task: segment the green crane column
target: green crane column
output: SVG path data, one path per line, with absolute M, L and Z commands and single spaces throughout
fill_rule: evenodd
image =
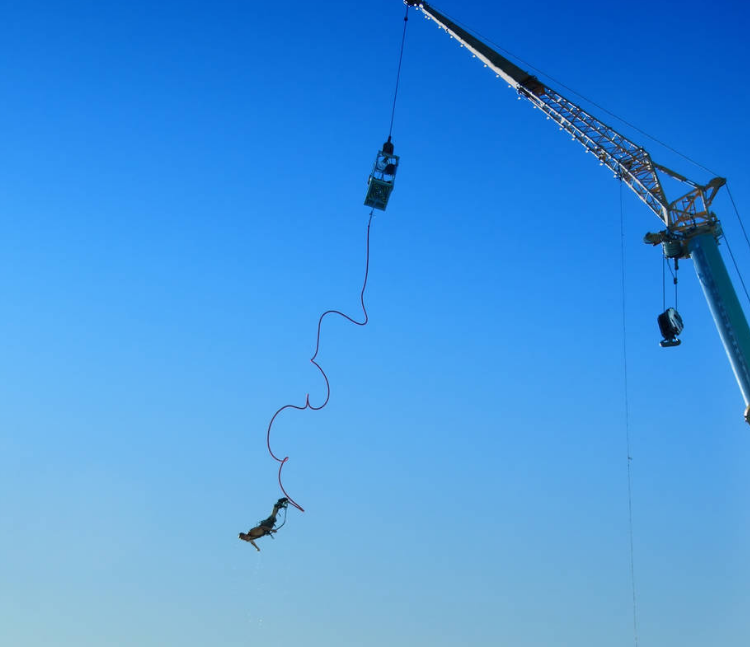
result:
M 717 240 L 713 232 L 692 237 L 688 242 L 688 250 L 694 262 L 697 274 L 742 394 L 746 406 L 745 419 L 750 423 L 750 329 L 718 248 Z

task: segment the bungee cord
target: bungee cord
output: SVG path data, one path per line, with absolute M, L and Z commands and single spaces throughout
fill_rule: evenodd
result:
M 282 470 L 285 463 L 289 460 L 288 456 L 281 458 L 275 454 L 271 446 L 271 434 L 274 421 L 284 410 L 291 409 L 302 411 L 309 409 L 315 411 L 322 409 L 329 403 L 331 392 L 329 379 L 320 364 L 316 361 L 320 348 L 322 322 L 327 315 L 338 315 L 358 326 L 365 326 L 370 319 L 366 309 L 364 298 L 369 275 L 370 251 L 370 239 L 371 225 L 374 214 L 374 209 L 370 212 L 367 225 L 366 242 L 366 255 L 364 279 L 360 295 L 360 302 L 364 316 L 363 320 L 359 321 L 338 310 L 327 310 L 318 319 L 315 351 L 310 361 L 318 370 L 324 379 L 326 390 L 325 400 L 318 407 L 310 402 L 310 393 L 306 394 L 304 405 L 287 404 L 279 408 L 273 415 L 268 425 L 267 432 L 267 448 L 272 458 L 279 463 L 278 476 L 279 486 L 291 505 L 304 513 L 304 508 L 299 505 L 287 492 L 282 483 Z
M 325 398 L 321 404 L 315 405 L 310 400 L 310 394 L 306 393 L 304 405 L 287 404 L 277 409 L 271 418 L 267 427 L 266 442 L 269 454 L 279 464 L 278 473 L 278 484 L 289 503 L 304 513 L 304 508 L 291 497 L 284 487 L 282 479 L 283 466 L 290 460 L 288 456 L 281 457 L 274 452 L 270 442 L 274 422 L 283 411 L 290 409 L 301 411 L 308 410 L 319 411 L 327 405 L 331 396 L 331 386 L 327 375 L 317 360 L 320 349 L 323 320 L 329 315 L 337 315 L 358 326 L 365 326 L 369 320 L 364 298 L 369 276 L 371 226 L 375 209 L 385 210 L 393 188 L 399 158 L 393 154 L 392 136 L 403 58 L 409 9 L 407 4 L 400 48 L 399 59 L 392 105 L 388 139 L 376 156 L 376 160 L 368 181 L 368 190 L 364 205 L 372 207 L 369 215 L 366 232 L 366 253 L 364 278 L 360 296 L 360 302 L 364 318 L 360 321 L 338 310 L 327 310 L 318 319 L 315 350 L 309 361 L 318 369 L 325 383 Z

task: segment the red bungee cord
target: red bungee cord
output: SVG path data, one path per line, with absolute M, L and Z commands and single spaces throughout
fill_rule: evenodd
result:
M 294 409 L 302 411 L 306 409 L 317 411 L 325 407 L 330 400 L 330 385 L 326 374 L 322 368 L 316 361 L 320 346 L 321 328 L 323 320 L 329 314 L 339 315 L 354 324 L 360 326 L 364 326 L 368 323 L 369 319 L 364 300 L 364 295 L 367 285 L 369 270 L 370 248 L 370 231 L 374 210 L 372 210 L 368 218 L 366 241 L 366 265 L 363 285 L 360 295 L 360 300 L 364 316 L 364 320 L 360 322 L 337 310 L 328 310 L 321 315 L 318 322 L 315 352 L 310 360 L 320 372 L 325 382 L 326 388 L 326 397 L 321 405 L 315 406 L 310 403 L 310 394 L 306 394 L 304 406 L 288 404 L 278 409 L 273 415 L 269 423 L 267 431 L 267 446 L 271 457 L 279 463 L 278 479 L 280 488 L 290 503 L 304 513 L 304 509 L 289 496 L 282 483 L 281 475 L 284 464 L 288 461 L 289 457 L 280 458 L 273 452 L 270 442 L 271 430 L 276 417 L 283 411 L 287 409 Z

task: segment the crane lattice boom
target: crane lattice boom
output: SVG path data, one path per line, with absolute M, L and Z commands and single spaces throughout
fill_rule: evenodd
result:
M 653 162 L 648 152 L 574 103 L 547 86 L 426 3 L 413 0 L 406 0 L 406 4 L 419 7 L 427 18 L 432 20 L 504 80 L 523 97 L 544 113 L 596 157 L 618 177 L 622 179 L 661 220 L 667 228 L 669 237 L 681 237 L 691 231 L 715 226 L 716 219 L 709 209 L 716 192 L 726 181 L 722 178 L 715 178 L 705 186 L 699 185 L 665 167 Z M 692 187 L 688 193 L 670 204 L 666 197 L 657 170 L 661 171 Z

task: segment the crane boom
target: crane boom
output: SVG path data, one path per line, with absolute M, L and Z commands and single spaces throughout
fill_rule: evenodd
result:
M 727 181 L 717 176 L 703 186 L 653 161 L 647 151 L 540 81 L 428 4 L 419 0 L 404 0 L 405 4 L 418 9 L 493 71 L 523 98 L 529 101 L 564 130 L 632 189 L 665 226 L 664 231 L 646 234 L 644 241 L 653 245 L 661 244 L 666 258 L 692 258 L 706 298 L 745 402 L 745 418 L 750 424 L 750 329 L 718 249 L 718 240 L 722 234 L 720 223 L 710 207 L 718 191 Z M 658 171 L 689 187 L 688 192 L 672 202 L 667 200 Z

